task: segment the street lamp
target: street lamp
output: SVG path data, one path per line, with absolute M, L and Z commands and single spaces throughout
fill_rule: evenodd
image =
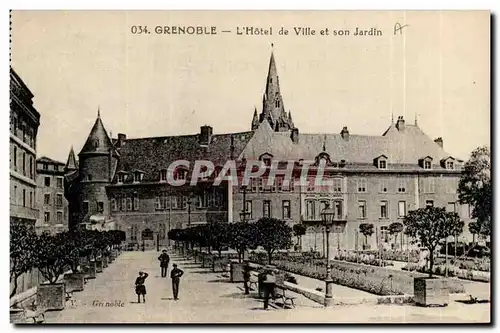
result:
M 334 222 L 333 222 L 335 215 L 335 210 L 330 208 L 329 207 L 329 203 L 326 203 L 325 207 L 322 211 L 321 214 L 323 226 L 325 227 L 326 237 L 326 253 L 327 259 L 325 284 L 326 286 L 325 302 L 324 306 L 331 306 L 333 299 L 332 291 L 333 281 L 331 277 L 330 257 L 330 253 L 329 238 L 330 229 Z

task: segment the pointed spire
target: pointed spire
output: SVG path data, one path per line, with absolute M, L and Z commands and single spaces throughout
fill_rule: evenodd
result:
M 391 114 L 391 124 L 394 124 L 394 115 L 392 111 Z
M 254 105 L 254 112 L 252 121 L 251 125 L 251 129 L 254 130 L 259 127 L 259 120 L 257 112 L 257 109 Z
M 105 129 L 100 116 L 100 109 L 98 109 L 98 116 L 80 153 L 104 153 L 108 154 L 111 148 L 116 153 L 114 149 L 113 145 Z
M 97 118 L 100 118 L 100 105 L 98 105 L 98 109 Z
M 67 162 L 65 166 L 65 170 L 70 171 L 75 170 L 79 169 L 78 168 L 74 151 L 73 147 L 72 145 L 68 156 Z
M 291 111 L 289 111 L 288 116 L 288 118 L 291 122 L 292 120 Z
M 326 152 L 326 134 L 324 137 L 323 148 L 323 152 Z

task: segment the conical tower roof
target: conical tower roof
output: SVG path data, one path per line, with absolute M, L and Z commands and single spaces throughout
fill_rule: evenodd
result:
M 73 146 L 72 146 L 69 153 L 66 165 L 65 166 L 65 170 L 77 170 L 78 168 L 78 167 L 74 151 Z
M 111 148 L 115 155 L 116 151 L 105 129 L 100 117 L 100 113 L 98 110 L 98 115 L 96 120 L 84 145 L 79 155 L 83 154 L 92 153 L 104 153 L 108 154 Z

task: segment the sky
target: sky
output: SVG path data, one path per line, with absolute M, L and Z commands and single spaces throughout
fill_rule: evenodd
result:
M 38 155 L 66 161 L 71 145 L 77 154 L 83 145 L 100 109 L 101 117 L 109 134 L 125 133 L 128 138 L 148 137 L 199 133 L 201 125 L 212 125 L 215 134 L 250 130 L 254 107 L 261 111 L 270 54 L 274 51 L 284 105 L 301 133 L 339 133 L 345 125 L 352 134 L 381 135 L 390 124 L 393 117 L 403 116 L 408 124 L 416 122 L 431 139 L 443 137 L 445 150 L 453 156 L 466 160 L 474 148 L 490 143 L 490 12 L 457 11 L 449 12 L 376 11 L 372 12 L 320 11 L 299 12 L 287 11 L 220 12 L 210 11 L 144 11 L 138 12 L 114 11 L 12 11 L 11 64 L 34 94 L 34 105 L 42 116 L 36 144 Z M 171 35 L 155 33 L 155 26 L 215 26 L 218 35 Z M 243 27 L 272 28 L 273 35 L 236 35 Z M 383 36 L 353 36 L 356 27 L 362 30 L 378 29 Z M 314 36 L 295 36 L 294 27 L 312 28 L 317 32 Z M 132 26 L 147 26 L 151 34 L 132 34 Z M 350 36 L 332 36 L 331 30 L 351 30 Z M 289 35 L 277 35 L 281 27 L 289 31 Z M 331 35 L 319 34 L 328 27 Z M 395 32 L 397 25 L 404 27 Z

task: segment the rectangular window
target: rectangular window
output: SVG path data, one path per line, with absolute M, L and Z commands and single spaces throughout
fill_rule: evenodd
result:
M 45 177 L 44 179 L 44 183 L 46 187 L 50 187 L 50 177 Z
M 258 178 L 258 188 L 259 192 L 263 192 L 263 180 L 262 178 Z
M 357 191 L 361 193 L 363 193 L 367 191 L 367 183 L 366 178 L 361 178 L 357 180 Z
M 126 211 L 127 209 L 127 200 L 126 196 L 123 196 L 121 202 L 121 210 Z
M 263 217 L 271 217 L 271 201 L 267 200 L 264 200 L 263 203 Z
M 427 160 L 425 161 L 424 162 L 424 169 L 429 169 L 427 170 L 431 169 L 432 166 L 431 161 Z
M 252 201 L 246 201 L 245 204 L 245 213 L 246 213 L 245 217 L 247 220 L 252 219 Z
M 140 182 L 142 179 L 142 173 L 138 172 L 137 172 L 135 173 L 134 174 L 134 182 Z
M 447 212 L 456 212 L 455 202 L 449 202 L 447 205 Z
M 178 197 L 176 196 L 172 196 L 171 199 L 171 209 L 176 210 L 174 209 L 179 209 Z
M 57 188 L 62 189 L 63 187 L 63 179 L 61 178 L 57 178 Z
M 22 203 L 23 201 L 23 207 L 26 207 L 26 189 L 23 189 L 23 198 Z
M 119 173 L 117 177 L 118 184 L 119 183 L 123 183 L 124 181 L 124 175 L 123 173 Z
M 49 223 L 50 221 L 50 212 L 44 212 L 44 221 L 45 223 Z
M 162 181 L 166 181 L 167 179 L 167 170 L 161 170 L 160 173 L 160 180 Z
M 333 184 L 333 192 L 337 192 L 338 193 L 342 192 L 342 179 L 338 178 L 334 178 L 333 180 L 332 178 Z
M 432 200 L 426 200 L 426 207 L 433 207 L 434 205 L 434 201 Z
M 164 194 L 163 199 L 163 205 L 167 210 L 171 209 L 171 205 L 170 196 L 166 194 Z
M 58 211 L 57 214 L 57 223 L 60 223 L 58 224 L 62 223 L 63 217 L 63 213 L 60 211 Z
M 44 203 L 45 205 L 49 205 L 50 203 L 50 193 L 45 193 L 44 196 Z
M 139 199 L 138 194 L 139 193 L 135 192 L 133 194 L 133 210 L 137 211 L 138 209 L 139 211 Z
M 343 208 L 342 210 L 343 202 L 341 201 L 336 201 L 334 202 L 335 214 L 335 219 L 342 220 L 343 220 Z
M 388 191 L 388 180 L 386 179 L 380 179 L 380 186 L 379 191 L 382 193 L 387 193 Z
M 97 203 L 98 211 L 99 213 L 103 213 L 104 211 L 104 203 L 102 201 L 98 201 Z
M 398 215 L 399 217 L 403 217 L 406 216 L 406 202 L 404 201 L 399 201 L 398 204 Z
M 17 171 L 17 148 L 18 147 L 14 146 L 13 151 L 14 166 L 14 170 Z
M 130 211 L 132 210 L 132 197 L 128 196 L 127 199 L 127 210 Z
M 26 175 L 26 154 L 24 151 L 22 156 L 24 157 L 22 158 L 23 164 L 22 168 L 23 172 L 23 175 Z
M 381 226 L 380 229 L 381 236 L 380 236 L 382 241 L 385 243 L 388 243 L 390 238 L 389 235 L 390 235 L 389 228 L 388 226 Z
M 31 178 L 32 180 L 33 176 L 33 158 L 34 157 L 30 156 L 29 161 L 29 178 Z
M 83 209 L 83 213 L 86 214 L 88 214 L 89 210 L 89 202 L 87 201 L 85 201 L 81 204 L 83 204 L 82 209 Z
M 307 200 L 306 203 L 306 218 L 307 220 L 311 220 L 315 219 L 315 201 L 311 200 Z
M 283 212 L 282 213 L 283 219 L 290 219 L 291 217 L 290 204 L 290 200 L 283 200 L 282 204 L 282 208 Z
M 113 211 L 117 211 L 117 202 L 116 198 L 112 198 L 111 201 L 111 210 Z
M 29 207 L 32 208 L 34 207 L 33 202 L 33 193 L 34 192 L 30 191 L 29 202 Z
M 276 178 L 277 186 L 277 190 L 280 192 L 284 191 L 283 190 L 283 179 L 282 177 L 278 177 Z
M 446 169 L 452 170 L 454 169 L 454 165 L 453 161 L 447 161 L 446 164 Z
M 56 199 L 56 206 L 58 207 L 62 207 L 63 203 L 63 195 L 61 194 L 57 194 Z
M 406 191 L 406 179 L 402 178 L 398 180 L 398 192 L 401 193 L 405 193 Z
M 18 186 L 14 185 L 13 196 L 13 203 L 17 205 L 17 187 Z
M 388 218 L 388 202 L 386 201 L 381 201 L 380 204 L 380 218 Z
M 258 183 L 257 179 L 251 178 L 250 180 L 251 192 L 257 192 Z
M 358 201 L 358 205 L 359 217 L 361 219 L 365 219 L 366 217 L 366 201 Z
M 385 160 L 379 160 L 379 169 L 385 169 L 387 168 L 387 164 Z

